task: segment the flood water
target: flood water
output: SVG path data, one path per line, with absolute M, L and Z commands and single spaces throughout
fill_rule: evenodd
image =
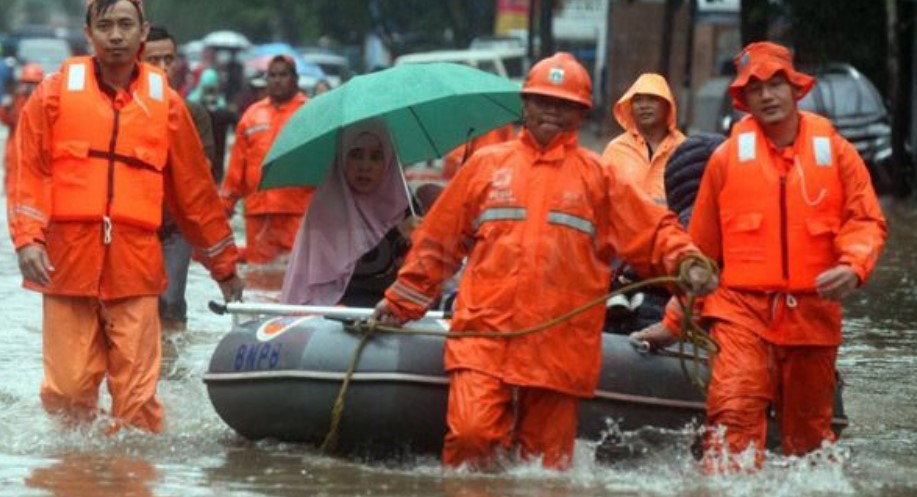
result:
M 482 475 L 442 470 L 433 458 L 409 464 L 366 464 L 323 456 L 312 448 L 269 441 L 249 442 L 236 435 L 218 418 L 209 401 L 202 378 L 217 342 L 230 329 L 230 318 L 212 315 L 205 304 L 220 294 L 201 267 L 193 266 L 189 280 L 189 331 L 168 339 L 168 354 L 158 392 L 167 409 L 167 429 L 157 436 L 127 431 L 108 438 L 92 427 L 75 432 L 60 428 L 42 411 L 37 394 L 41 380 L 40 295 L 20 289 L 16 258 L 7 235 L 0 238 L 0 311 L 4 323 L 0 359 L 0 496 L 30 497 L 183 496 L 442 496 L 459 497 L 512 496 L 525 497 L 612 496 L 904 496 L 917 495 L 917 350 L 914 333 L 917 328 L 917 205 L 886 205 L 892 232 L 887 252 L 870 285 L 849 300 L 839 367 L 846 381 L 845 400 L 851 425 L 839 443 L 803 461 L 772 457 L 764 470 L 756 474 L 725 477 L 701 477 L 689 453 L 691 433 L 657 434 L 669 442 L 651 447 L 641 459 L 601 465 L 594 462 L 590 443 L 578 442 L 574 469 L 564 473 L 549 472 L 533 465 L 516 467 L 501 475 Z M 276 271 L 247 274 L 249 282 L 264 289 L 250 292 L 248 300 L 271 299 L 281 283 Z

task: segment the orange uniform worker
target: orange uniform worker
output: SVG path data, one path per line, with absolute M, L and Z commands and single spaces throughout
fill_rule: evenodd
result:
M 649 275 L 675 271 L 684 257 L 698 252 L 673 215 L 654 203 L 631 182 L 621 180 L 596 154 L 578 146 L 578 127 L 591 105 L 591 83 L 587 71 L 568 53 L 559 53 L 534 65 L 523 87 L 525 128 L 517 139 L 478 151 L 450 182 L 412 238 L 413 246 L 394 284 L 386 292 L 375 313 L 377 320 L 399 322 L 420 317 L 439 293 L 442 282 L 458 270 L 463 258 L 468 255 L 451 326 L 452 331 L 483 330 L 507 332 L 543 323 L 604 294 L 609 284 L 609 259 L 621 255 Z M 475 338 L 448 340 L 444 362 L 450 378 L 449 407 L 443 461 L 448 466 L 492 467 L 495 453 L 518 444 L 523 458 L 541 457 L 545 467 L 562 469 L 570 466 L 577 427 L 579 399 L 593 396 L 601 361 L 601 327 L 605 309 L 598 307 L 537 334 L 509 339 Z M 712 291 L 716 279 L 700 265 L 690 268 L 693 291 Z
M 155 395 L 160 368 L 160 327 L 157 298 L 166 285 L 158 235 L 164 200 L 188 240 L 203 252 L 205 261 L 227 300 L 241 298 L 242 282 L 234 275 L 237 253 L 229 226 L 207 172 L 208 165 L 189 113 L 161 70 L 138 62 L 138 54 L 148 30 L 140 3 L 132 0 L 95 0 L 88 5 L 85 32 L 97 56 L 66 59 L 59 72 L 43 80 L 23 109 L 18 131 L 19 172 L 11 188 L 12 204 L 9 226 L 26 287 L 43 293 L 44 380 L 40 389 L 44 408 L 72 423 L 92 419 L 98 412 L 99 385 L 106 377 L 112 400 L 113 429 L 125 424 L 156 433 L 162 429 L 163 409 Z
M 268 96 L 250 106 L 243 115 L 236 129 L 229 165 L 220 193 L 225 209 L 231 213 L 239 199 L 244 197 L 246 244 L 245 257 L 248 263 L 268 263 L 291 251 L 299 225 L 308 206 L 314 191 L 313 187 L 289 187 L 258 191 L 263 161 L 279 132 L 295 111 L 307 102 L 307 98 L 297 87 L 297 74 L 294 61 L 287 56 L 279 55 L 271 60 L 266 77 Z
M 645 190 L 658 204 L 665 205 L 664 171 L 669 158 L 676 148 L 684 141 L 685 137 L 676 127 L 677 109 L 673 95 L 664 77 L 654 73 L 646 73 L 641 75 L 614 106 L 613 113 L 617 121 L 625 131 L 608 143 L 601 157 L 616 167 L 621 176 L 629 179 Z
M 514 138 L 516 134 L 515 124 L 510 123 L 481 135 L 454 149 L 443 158 L 443 176 L 446 180 L 453 178 L 458 170 L 471 156 L 475 152 L 487 146 L 505 142 Z
M 712 334 L 721 350 L 713 359 L 707 406 L 707 424 L 725 427 L 725 441 L 731 454 L 737 454 L 754 445 L 758 465 L 762 462 L 766 433 L 766 411 L 771 404 L 777 408 L 783 453 L 797 456 L 819 448 L 823 441 L 836 439 L 831 427 L 836 382 L 835 365 L 841 337 L 841 299 L 867 280 L 886 242 L 886 224 L 865 166 L 853 145 L 840 136 L 826 118 L 798 110 L 796 102 L 812 88 L 815 79 L 795 70 L 789 49 L 766 41 L 748 45 L 735 59 L 738 73 L 729 90 L 735 106 L 752 114 L 735 125 L 728 140 L 710 157 L 698 194 L 688 232 L 707 255 L 722 262 L 722 286 L 704 302 L 703 316 L 712 321 Z M 708 470 L 737 470 L 737 459 L 724 460 L 721 440 L 709 429 L 705 443 Z M 663 325 L 637 333 L 635 337 L 660 344 L 672 340 L 668 330 L 676 330 L 678 317 L 669 311 Z
M 9 128 L 5 149 L 4 163 L 5 167 L 5 174 L 4 191 L 9 191 L 10 181 L 15 175 L 16 154 L 15 143 L 15 133 L 21 111 L 37 84 L 41 82 L 44 77 L 44 72 L 41 66 L 36 63 L 29 63 L 23 67 L 19 80 L 19 84 L 9 104 L 0 108 L 0 121 Z

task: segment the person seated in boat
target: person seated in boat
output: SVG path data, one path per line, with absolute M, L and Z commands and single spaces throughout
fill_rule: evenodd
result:
M 410 244 L 410 235 L 420 219 L 412 214 L 405 182 L 384 124 L 379 121 L 367 122 L 346 128 L 342 133 L 341 146 L 326 180 L 317 190 L 313 201 L 298 231 L 283 283 L 281 301 L 288 304 L 323 305 L 343 305 L 355 307 L 372 307 L 382 296 L 385 289 L 393 282 Z
M 655 204 L 630 181 L 624 181 L 596 154 L 578 145 L 578 130 L 592 104 L 591 79 L 585 68 L 569 53 L 559 53 L 532 66 L 522 90 L 525 129 L 515 139 L 479 150 L 449 183 L 412 238 L 413 245 L 396 280 L 376 307 L 373 319 L 383 323 L 402 323 L 422 317 L 441 292 L 443 282 L 457 271 L 467 255 L 450 330 L 456 334 L 485 331 L 501 334 L 547 324 L 545 329 L 528 336 L 466 337 L 446 340 L 444 365 L 449 377 L 447 428 L 442 458 L 445 466 L 489 470 L 500 468 L 501 454 L 518 454 L 524 460 L 539 460 L 547 468 L 564 469 L 571 467 L 581 398 L 593 397 L 600 373 L 603 308 L 594 306 L 570 319 L 553 320 L 604 295 L 610 282 L 609 260 L 619 255 L 647 274 L 673 274 L 682 266 L 687 274 L 686 290 L 703 295 L 715 289 L 717 279 L 672 213 Z

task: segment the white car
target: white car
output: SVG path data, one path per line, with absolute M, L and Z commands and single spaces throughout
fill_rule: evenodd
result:
M 524 80 L 528 67 L 525 48 L 513 48 L 476 49 L 458 50 L 442 50 L 402 55 L 395 60 L 393 64 L 447 62 L 464 64 L 488 72 L 495 74 L 520 83 Z

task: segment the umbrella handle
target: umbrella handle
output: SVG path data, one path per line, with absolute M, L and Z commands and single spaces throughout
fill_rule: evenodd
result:
M 410 190 L 402 165 L 396 155 L 396 166 L 398 167 L 399 175 L 402 181 L 403 186 L 404 186 L 408 202 L 409 209 L 412 217 L 418 217 L 414 207 L 414 202 L 413 195 Z

